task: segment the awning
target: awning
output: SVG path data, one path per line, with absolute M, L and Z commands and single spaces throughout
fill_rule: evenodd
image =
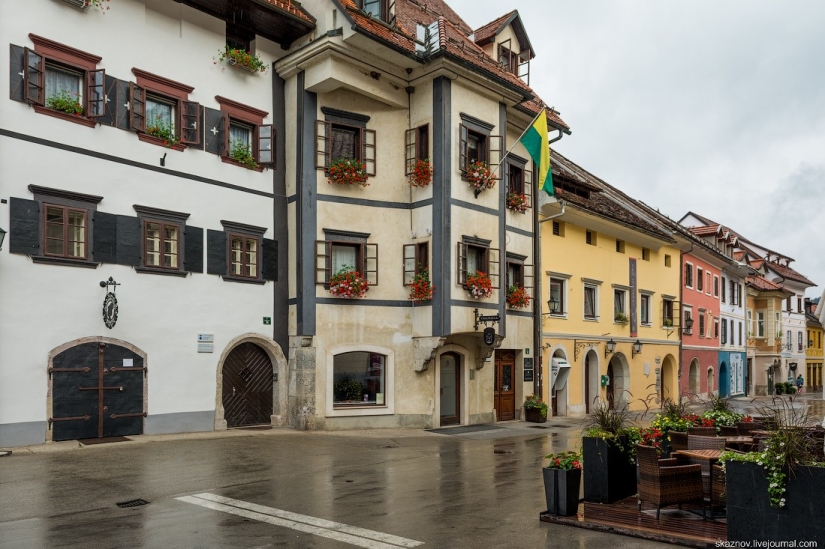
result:
M 565 389 L 570 370 L 570 364 L 564 359 L 553 357 L 551 363 L 551 390 L 559 391 Z

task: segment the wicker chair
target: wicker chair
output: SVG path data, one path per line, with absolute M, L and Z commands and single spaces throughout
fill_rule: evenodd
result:
M 764 430 L 765 426 L 764 423 L 760 422 L 752 421 L 754 422 L 737 422 L 736 425 L 738 431 L 738 435 L 745 436 L 750 436 L 750 432 L 754 430 Z
M 721 436 L 725 437 L 732 436 L 739 436 L 738 428 L 735 426 L 720 426 Z
M 651 503 L 657 507 L 656 519 L 659 520 L 661 507 L 684 503 L 699 502 L 704 506 L 702 477 L 700 465 L 688 465 L 682 466 L 676 465 L 676 459 L 659 459 L 657 450 L 653 447 L 637 445 L 637 459 L 639 467 L 640 479 L 638 487 L 638 509 L 641 511 L 643 501 Z
M 709 506 L 711 519 L 714 519 L 714 508 L 726 508 L 726 482 L 725 471 L 721 466 L 713 465 L 711 471 L 711 485 Z
M 698 436 L 690 434 L 687 436 L 688 442 L 688 450 L 702 450 L 706 449 L 719 450 L 725 450 L 725 439 L 721 437 Z
M 686 450 L 688 449 L 687 444 L 687 432 L 671 431 L 669 433 L 671 448 L 673 451 Z
M 717 437 L 717 432 L 715 427 L 689 427 L 687 430 L 687 434 L 696 436 L 713 437 Z

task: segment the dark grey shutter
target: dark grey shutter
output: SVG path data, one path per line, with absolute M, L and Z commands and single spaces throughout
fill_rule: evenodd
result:
M 224 116 L 221 111 L 204 107 L 204 140 L 206 153 L 208 152 L 219 155 L 223 154 L 225 137 L 224 138 L 225 128 Z
M 117 91 L 116 95 L 110 97 L 110 107 L 114 103 L 113 111 L 116 117 L 114 125 L 120 130 L 130 130 L 129 115 L 129 110 L 128 105 L 130 100 L 129 91 L 129 82 L 117 79 L 116 84 Z
M 278 281 L 278 245 L 277 241 L 269 239 L 263 239 L 262 246 L 262 278 L 265 280 Z
M 207 274 L 223 275 L 227 274 L 227 262 L 226 235 L 225 231 L 207 230 Z
M 105 263 L 117 263 L 117 215 L 101 212 L 95 212 L 93 216 L 93 253 L 94 261 Z
M 16 101 L 25 102 L 24 78 L 25 72 L 25 67 L 24 48 L 16 45 L 10 45 L 10 98 Z
M 117 233 L 116 262 L 122 265 L 139 266 L 141 255 L 140 251 L 141 247 L 141 227 L 139 218 L 119 215 L 117 217 Z
M 9 252 L 30 255 L 40 255 L 40 240 L 39 236 L 40 214 L 40 207 L 37 201 L 11 197 L 10 204 Z
M 117 84 L 118 80 L 114 77 L 107 74 L 105 77 L 105 83 L 104 87 L 105 91 L 105 99 L 104 114 L 97 120 L 100 124 L 110 126 L 116 126 L 116 118 L 118 98 L 117 96 L 118 90 Z
M 203 238 L 203 228 L 186 225 L 184 228 L 184 271 L 202 273 L 204 269 L 203 262 L 204 247 Z

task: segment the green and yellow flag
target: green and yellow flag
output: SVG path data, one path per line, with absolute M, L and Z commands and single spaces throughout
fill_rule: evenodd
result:
M 546 115 L 546 111 L 544 108 L 522 137 L 520 141 L 527 150 L 537 167 L 538 175 L 538 187 L 546 191 L 549 196 L 553 196 L 554 192 L 552 179 L 552 175 L 550 169 L 550 154 Z

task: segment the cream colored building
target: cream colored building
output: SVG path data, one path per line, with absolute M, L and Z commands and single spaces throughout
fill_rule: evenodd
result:
M 509 193 L 524 193 L 531 206 L 533 164 L 523 147 L 517 144 L 498 170 L 499 182 L 477 195 L 467 182 L 466 169 L 475 159 L 495 168 L 539 111 L 542 103 L 520 77 L 533 53 L 517 11 L 474 32 L 443 2 L 428 2 L 426 8 L 407 0 L 392 3 L 304 0 L 301 6 L 316 18 L 317 27 L 310 39 L 294 45 L 275 66 L 285 106 L 286 190 L 290 236 L 288 268 L 290 285 L 288 373 L 279 387 L 281 422 L 304 429 L 341 429 L 384 427 L 435 427 L 451 424 L 474 424 L 517 417 L 525 395 L 533 392 L 535 342 L 535 300 L 523 309 L 507 306 L 507 288 L 514 285 L 533 291 L 536 211 L 530 206 L 523 213 L 506 208 Z M 331 294 L 330 279 L 351 269 L 370 282 L 363 298 L 347 298 Z M 368 175 L 367 186 L 335 184 L 331 181 L 342 157 L 362 163 Z M 467 276 L 479 271 L 489 274 L 494 289 L 488 298 L 474 299 L 466 289 Z M 435 290 L 430 301 L 410 301 L 411 281 L 426 268 Z M 418 160 L 430 162 L 433 180 L 425 186 L 411 186 L 410 173 Z M 560 135 L 569 129 L 554 112 L 549 112 L 550 129 Z M 494 337 L 486 343 L 482 337 L 485 326 L 494 329 Z M 481 323 L 479 316 L 500 318 Z

